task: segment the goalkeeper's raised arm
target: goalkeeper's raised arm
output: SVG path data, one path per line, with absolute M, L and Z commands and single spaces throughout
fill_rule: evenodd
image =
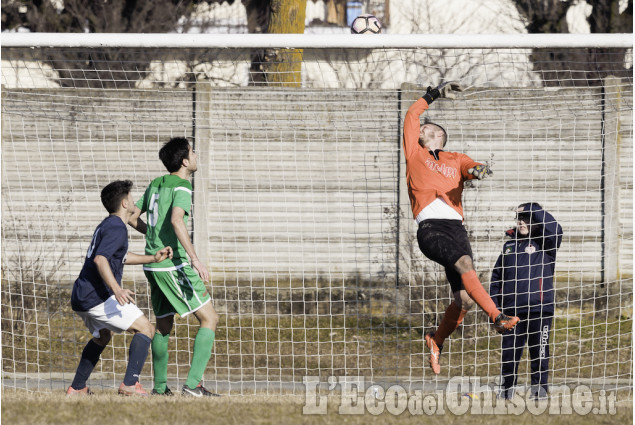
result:
M 436 88 L 429 87 L 424 95 L 409 108 L 404 121 L 404 148 L 406 159 L 413 153 L 416 152 L 416 145 L 423 147 L 425 141 L 431 143 L 439 141 L 442 148 L 447 142 L 447 134 L 444 128 L 437 124 L 427 121 L 420 125 L 419 116 L 427 110 L 434 100 L 442 96 L 447 97 L 454 87 L 455 91 L 461 91 L 459 84 L 451 84 L 445 83 Z
M 467 311 L 476 303 L 488 314 L 497 331 L 501 333 L 513 328 L 518 322 L 518 318 L 505 316 L 501 313 L 482 286 L 474 269 L 471 246 L 463 222 L 462 193 L 465 179 L 481 179 L 491 174 L 488 166 L 474 161 L 465 154 L 443 151 L 449 139 L 445 128 L 426 119 L 420 124 L 420 116 L 440 97 L 453 98 L 461 87 L 455 83 L 443 83 L 434 88 L 428 87 L 426 93 L 409 108 L 404 121 L 404 153 L 406 161 L 406 175 L 413 216 L 418 226 L 417 239 L 422 253 L 428 258 L 444 266 L 454 298 L 436 331 L 426 334 L 425 339 L 430 352 L 430 364 L 435 374 L 441 373 L 439 359 L 444 340 L 458 327 Z
M 448 140 L 448 135 L 446 130 L 440 125 L 431 121 L 426 116 L 422 125 L 420 122 L 420 115 L 427 110 L 434 101 L 440 97 L 449 98 L 455 98 L 457 92 L 461 91 L 460 85 L 453 83 L 443 83 L 435 88 L 429 87 L 424 95 L 409 108 L 404 121 L 404 151 L 406 160 L 418 151 L 418 147 L 428 150 L 434 154 L 436 160 L 438 160 L 438 156 L 437 152 L 444 148 Z M 476 178 L 480 180 L 493 174 L 488 165 L 475 162 L 468 157 L 464 156 L 461 169 L 461 173 L 465 179 L 469 179 Z

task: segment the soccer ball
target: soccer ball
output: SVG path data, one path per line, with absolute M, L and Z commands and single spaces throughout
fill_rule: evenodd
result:
M 368 14 L 363 14 L 354 19 L 351 25 L 351 33 L 356 34 L 376 34 L 381 32 L 381 28 L 382 26 L 380 22 L 374 15 Z

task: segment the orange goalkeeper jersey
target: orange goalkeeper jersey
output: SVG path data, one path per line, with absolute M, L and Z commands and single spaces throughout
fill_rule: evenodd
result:
M 419 144 L 420 124 L 419 117 L 429 106 L 425 99 L 421 98 L 410 106 L 404 120 L 404 153 L 406 161 L 406 173 L 409 195 L 414 218 L 427 206 L 438 198 L 442 199 L 463 217 L 462 196 L 464 181 L 475 178 L 466 171 L 479 164 L 466 155 L 461 153 L 438 151 L 438 161 L 433 153 Z

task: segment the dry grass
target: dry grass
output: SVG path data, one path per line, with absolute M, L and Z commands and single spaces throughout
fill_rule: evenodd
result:
M 355 424 L 381 423 L 402 425 L 427 423 L 440 421 L 445 424 L 458 424 L 481 423 L 509 425 L 511 420 L 516 425 L 552 424 L 573 425 L 625 424 L 634 422 L 632 401 L 618 399 L 616 415 L 552 415 L 546 414 L 536 417 L 526 411 L 519 416 L 499 415 L 455 415 L 448 413 L 442 416 L 412 416 L 407 410 L 397 417 L 385 412 L 377 417 L 367 413 L 363 415 L 342 415 L 338 413 L 340 398 L 333 396 L 329 399 L 328 415 L 303 415 L 304 396 L 294 395 L 274 396 L 268 395 L 235 396 L 204 400 L 184 398 L 180 396 L 168 398 L 151 397 L 146 399 L 117 397 L 112 391 L 98 392 L 93 397 L 79 398 L 68 398 L 62 392 L 28 393 L 21 391 L 5 391 L 2 395 L 2 421 L 11 425 L 25 424 L 62 424 L 101 425 L 110 423 L 120 425 L 212 423 L 216 425 L 235 424 L 328 424 L 332 423 Z
M 304 376 L 307 370 L 319 370 L 330 375 L 368 375 L 383 376 L 426 376 L 427 366 L 421 353 L 425 352 L 422 323 L 401 317 L 370 315 L 349 317 L 316 316 L 232 317 L 222 316 L 217 330 L 213 358 L 208 371 L 212 376 L 227 376 L 238 370 L 247 375 L 264 375 L 275 380 L 283 379 L 280 375 Z M 632 356 L 632 318 L 597 319 L 591 313 L 572 318 L 555 318 L 552 336 L 552 375 L 557 378 L 574 376 L 582 378 L 626 377 L 632 373 L 629 366 Z M 3 370 L 15 372 L 73 372 L 88 335 L 75 316 L 56 316 L 39 326 L 19 334 L 3 333 Z M 500 341 L 484 320 L 475 315 L 459 329 L 459 334 L 448 340 L 444 360 L 449 376 L 464 376 L 468 375 L 491 376 L 497 374 L 500 360 Z M 177 368 L 188 368 L 196 324 L 182 319 L 175 328 L 176 338 L 171 338 L 170 351 L 179 355 L 173 358 L 169 373 L 175 377 Z M 129 334 L 116 335 L 101 359 L 101 369 L 124 373 Z M 527 366 L 523 362 L 519 373 L 524 373 Z M 150 375 L 149 364 L 144 375 Z

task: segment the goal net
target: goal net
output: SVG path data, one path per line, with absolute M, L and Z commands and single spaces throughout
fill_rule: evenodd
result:
M 220 316 L 213 353 L 204 377 L 207 388 L 227 394 L 303 392 L 303 377 L 364 377 L 367 383 L 398 382 L 410 389 L 442 385 L 455 376 L 478 376 L 495 383 L 501 366 L 501 341 L 480 309 L 471 310 L 458 330 L 446 341 L 438 377 L 429 369 L 423 336 L 437 327 L 452 297 L 443 269 L 420 253 L 408 196 L 401 128 L 407 108 L 431 86 L 449 80 L 460 82 L 465 90 L 454 99 L 438 99 L 425 115 L 449 131 L 448 150 L 461 152 L 492 167 L 492 179 L 468 183 L 464 192 L 465 225 L 471 241 L 477 274 L 487 290 L 507 230 L 515 226 L 515 207 L 524 202 L 537 202 L 556 217 L 564 232 L 554 279 L 556 307 L 550 338 L 550 384 L 591 385 L 594 391 L 624 391 L 632 398 L 633 230 L 633 121 L 632 40 L 627 36 L 550 38 L 505 36 L 504 41 L 473 36 L 248 36 L 163 36 L 123 35 L 93 36 L 2 34 L 2 387 L 41 391 L 68 387 L 89 334 L 70 306 L 70 290 L 80 270 L 95 226 L 107 215 L 99 200 L 100 189 L 114 179 L 132 179 L 137 199 L 151 180 L 165 173 L 157 150 L 173 136 L 189 137 L 199 157 L 199 169 L 193 177 L 194 197 L 190 230 L 196 249 L 212 274 L 209 289 Z M 169 387 L 180 388 L 188 374 L 197 320 L 178 318 L 170 342 Z M 88 382 L 93 389 L 115 388 L 125 372 L 130 333 L 114 336 Z M 137 305 L 154 321 L 147 282 L 140 266 L 126 266 L 122 284 L 136 293 Z M 519 386 L 531 383 L 531 369 L 526 348 L 517 373 Z M 143 254 L 144 236 L 129 228 L 130 251 Z M 150 384 L 152 372 L 150 356 L 140 381 Z

